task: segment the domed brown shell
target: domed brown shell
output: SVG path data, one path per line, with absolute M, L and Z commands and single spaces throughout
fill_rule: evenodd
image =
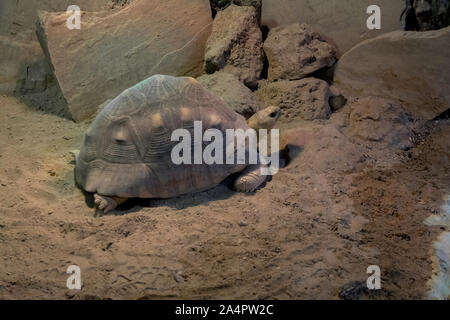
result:
M 236 113 L 222 100 L 204 88 L 194 78 L 155 75 L 125 91 L 107 105 L 99 114 L 86 134 L 76 161 L 75 175 L 77 183 L 87 191 L 107 196 L 151 198 L 168 198 L 182 194 L 202 191 L 214 187 L 231 174 L 243 170 L 246 165 L 196 164 L 188 164 L 176 165 L 172 162 L 171 155 L 172 148 L 180 142 L 171 142 L 171 134 L 175 129 L 184 128 L 190 131 L 192 140 L 194 142 L 194 121 L 202 121 L 203 132 L 210 128 L 220 129 L 225 136 L 226 129 L 248 129 L 245 119 Z

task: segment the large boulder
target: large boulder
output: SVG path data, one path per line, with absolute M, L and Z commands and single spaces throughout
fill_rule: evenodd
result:
M 379 35 L 387 32 L 403 29 L 399 19 L 402 12 L 405 7 L 405 0 L 380 0 L 376 1 L 368 0 L 331 0 L 323 1 L 301 0 L 264 0 L 262 8 L 262 19 L 261 24 L 266 26 L 271 29 L 275 27 L 295 23 L 307 23 L 328 40 L 332 40 L 342 54 L 358 43 L 362 41 Z M 368 30 L 366 23 L 369 16 L 366 12 L 368 7 L 374 4 L 380 5 L 381 11 L 381 30 Z
M 68 15 L 64 13 L 45 13 L 40 16 L 38 23 L 38 35 L 42 46 L 52 65 L 57 81 L 66 100 L 73 119 L 77 121 L 89 118 L 103 102 L 116 96 L 127 88 L 155 74 L 165 74 L 177 76 L 197 76 L 201 74 L 206 41 L 211 31 L 211 9 L 208 0 L 193 0 L 180 2 L 179 0 L 135 0 L 128 6 L 118 12 L 105 11 L 94 13 L 83 13 L 81 30 L 70 30 L 65 26 Z
M 203 85 L 203 86 L 211 91 L 224 100 L 233 110 L 247 118 L 257 112 L 259 108 L 253 92 L 242 83 L 236 76 L 222 71 L 219 71 L 210 75 L 204 75 L 196 79 Z
M 282 80 L 275 82 L 261 82 L 260 87 L 256 92 L 258 101 L 262 107 L 273 105 L 279 106 L 282 111 L 281 119 L 285 121 L 298 120 L 306 120 L 327 119 L 331 113 L 331 109 L 329 105 L 329 100 L 331 93 L 328 84 L 323 80 L 312 78 L 304 78 L 304 79 L 292 81 Z
M 277 27 L 271 30 L 268 37 L 264 43 L 264 49 L 269 63 L 268 76 L 269 81 L 275 81 L 280 79 L 287 80 L 295 80 L 303 78 L 323 68 L 332 66 L 336 60 L 336 49 L 321 38 L 321 36 L 315 32 L 306 24 L 292 24 L 287 26 Z
M 30 39 L 37 40 L 35 34 L 35 24 L 39 11 L 43 10 L 51 12 L 66 11 L 69 5 L 78 5 L 82 11 L 97 11 L 110 8 L 114 1 L 115 0 L 73 0 L 69 1 L 49 0 L 41 0 L 37 1 L 33 0 L 23 0 L 19 1 L 15 0 L 2 0 L 0 3 L 0 35 L 4 35 L 6 36 L 13 35 L 16 39 L 14 40 L 26 40 L 30 41 Z
M 32 91 L 36 91 L 40 88 L 46 88 L 42 85 L 42 81 L 33 81 L 36 79 L 30 79 L 29 69 L 35 69 L 36 64 L 42 66 L 45 57 L 43 52 L 36 37 L 35 24 L 39 10 L 54 11 L 65 11 L 69 5 L 65 1 L 45 0 L 36 1 L 32 0 L 25 0 L 21 1 L 11 0 L 1 0 L 0 6 L 0 94 L 13 94 L 22 93 L 24 89 L 32 87 Z M 111 4 L 113 0 L 73 0 L 69 3 L 80 6 L 84 11 L 94 11 L 108 8 Z M 50 73 L 50 70 L 44 70 L 44 74 Z
M 220 70 L 236 75 L 243 83 L 250 87 L 255 87 L 258 81 L 261 77 L 264 59 L 262 47 L 262 33 L 257 22 L 255 8 L 250 6 L 242 6 L 231 5 L 226 9 L 218 13 L 214 21 L 211 35 L 208 39 L 205 54 L 205 71 L 210 74 Z
M 420 32 L 394 32 L 363 42 L 345 54 L 338 62 L 335 75 L 335 81 L 346 97 L 362 97 L 372 95 L 386 97 L 402 101 L 403 106 L 416 116 L 428 119 L 432 119 L 448 109 L 450 105 L 450 73 L 446 71 L 450 69 L 450 26 L 448 28 L 436 31 Z

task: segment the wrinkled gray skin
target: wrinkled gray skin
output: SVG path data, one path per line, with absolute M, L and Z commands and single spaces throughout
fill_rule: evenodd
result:
M 171 142 L 171 136 L 174 130 L 182 128 L 189 130 L 193 141 L 194 133 L 194 121 L 202 121 L 203 129 L 213 128 L 221 130 L 225 138 L 225 129 L 250 129 L 244 118 L 233 111 L 226 103 L 204 88 L 193 78 L 156 75 L 125 91 L 107 105 L 99 114 L 86 134 L 79 154 L 76 159 L 75 177 L 78 185 L 88 192 L 94 193 L 96 207 L 103 213 L 107 213 L 129 198 L 169 198 L 184 194 L 203 191 L 214 187 L 230 175 L 237 172 L 242 172 L 233 185 L 237 191 L 252 192 L 264 182 L 266 177 L 260 174 L 260 165 L 247 166 L 241 164 L 209 165 L 205 164 L 187 165 L 175 165 L 172 161 L 171 156 L 172 148 L 180 142 Z M 257 113 L 250 120 L 258 128 L 272 128 L 280 115 L 279 107 L 270 107 Z

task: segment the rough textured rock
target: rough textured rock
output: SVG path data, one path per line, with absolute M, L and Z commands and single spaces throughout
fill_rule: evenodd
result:
M 418 26 L 418 30 L 425 31 L 430 30 L 434 30 L 446 27 L 450 25 L 450 0 L 422 0 L 420 1 L 414 1 L 414 11 Z
M 82 30 L 70 30 L 65 27 L 67 13 L 47 13 L 40 16 L 38 27 L 39 38 L 46 54 L 50 58 L 56 78 L 66 100 L 73 118 L 77 121 L 85 119 L 95 112 L 98 106 L 108 99 L 113 98 L 127 88 L 154 74 L 183 75 L 197 76 L 201 73 L 205 44 L 211 30 L 211 9 L 208 0 L 195 0 L 183 2 L 182 11 L 178 0 L 159 1 L 155 0 L 135 0 L 129 6 L 113 14 L 109 11 L 82 14 Z
M 327 119 L 331 113 L 329 104 L 330 92 L 328 84 L 325 81 L 313 78 L 306 78 L 299 80 L 292 81 L 282 80 L 271 83 L 260 82 L 260 87 L 256 92 L 257 98 L 260 103 L 261 108 L 273 105 L 279 106 L 282 111 L 281 119 L 289 121 L 295 119 L 308 120 L 323 119 Z
M 46 0 L 35 1 L 33 0 L 24 0 L 20 1 L 12 0 L 1 0 L 0 6 L 0 94 L 13 94 L 30 87 L 33 92 L 45 87 L 40 84 L 33 84 L 34 80 L 30 80 L 27 72 L 30 68 L 34 69 L 37 64 L 40 64 L 45 57 L 36 38 L 35 29 L 35 22 L 38 16 L 38 10 L 55 11 L 65 11 L 69 5 L 68 1 Z M 71 0 L 70 4 L 78 5 L 85 11 L 96 11 L 110 7 L 112 0 Z M 46 70 L 45 73 L 51 72 Z
M 252 6 L 255 8 L 256 12 L 256 16 L 258 21 L 260 21 L 262 4 L 262 0 L 233 0 L 233 3 L 240 6 Z
M 414 120 L 411 114 L 407 112 L 397 103 L 384 98 L 376 97 L 366 97 L 355 102 L 350 105 L 349 128 L 352 136 L 365 141 L 374 142 L 378 143 L 378 148 L 382 147 L 392 149 L 392 148 L 405 149 L 412 145 L 411 137 L 413 136 Z
M 301 79 L 322 68 L 332 66 L 336 60 L 336 49 L 321 38 L 321 36 L 315 32 L 306 24 L 292 24 L 287 26 L 277 27 L 271 30 L 268 37 L 264 43 L 264 50 L 267 56 L 269 63 L 268 77 L 269 81 L 273 81 L 281 79 L 290 80 Z
M 432 119 L 448 109 L 450 104 L 450 73 L 442 70 L 450 70 L 450 27 L 436 31 L 420 32 L 394 32 L 363 42 L 351 50 L 342 57 L 337 65 L 335 76 L 335 82 L 346 97 L 362 97 L 372 95 L 386 97 L 402 101 L 402 105 L 416 116 L 428 119 Z
M 222 99 L 235 111 L 243 116 L 248 117 L 256 113 L 259 109 L 256 99 L 252 91 L 239 81 L 237 77 L 231 74 L 219 71 L 210 75 L 204 75 L 196 79 L 202 84 L 202 85 L 213 92 Z
M 205 71 L 210 74 L 220 70 L 236 75 L 245 84 L 250 87 L 255 87 L 260 78 L 263 66 L 262 34 L 256 19 L 254 7 L 245 6 L 243 7 L 232 5 L 226 9 L 218 13 L 214 21 L 211 35 L 207 42 L 205 54 Z
M 212 9 L 217 12 L 218 11 L 223 10 L 233 3 L 239 6 L 251 6 L 255 7 L 257 19 L 259 22 L 261 14 L 262 0 L 210 0 Z
M 267 26 L 271 29 L 277 26 L 286 25 L 300 22 L 309 24 L 318 32 L 328 40 L 332 40 L 342 54 L 361 41 L 371 38 L 390 31 L 399 30 L 403 28 L 399 18 L 405 6 L 405 0 L 379 0 L 375 3 L 371 0 L 329 0 L 325 1 L 309 0 L 264 0 L 262 8 L 262 19 L 261 24 Z M 366 12 L 367 8 L 374 4 L 379 5 L 382 11 L 382 26 L 381 30 L 367 30 L 366 21 L 369 16 Z

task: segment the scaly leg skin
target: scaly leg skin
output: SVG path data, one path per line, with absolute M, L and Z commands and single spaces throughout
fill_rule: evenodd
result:
M 128 199 L 116 197 L 111 197 L 103 196 L 95 193 L 94 197 L 94 201 L 98 209 L 104 214 L 106 214 L 113 210 L 119 205 L 125 202 Z
M 261 175 L 261 165 L 251 165 L 245 169 L 243 173 L 238 177 L 234 184 L 234 189 L 239 192 L 244 192 L 248 193 L 254 191 L 265 182 L 266 176 Z

